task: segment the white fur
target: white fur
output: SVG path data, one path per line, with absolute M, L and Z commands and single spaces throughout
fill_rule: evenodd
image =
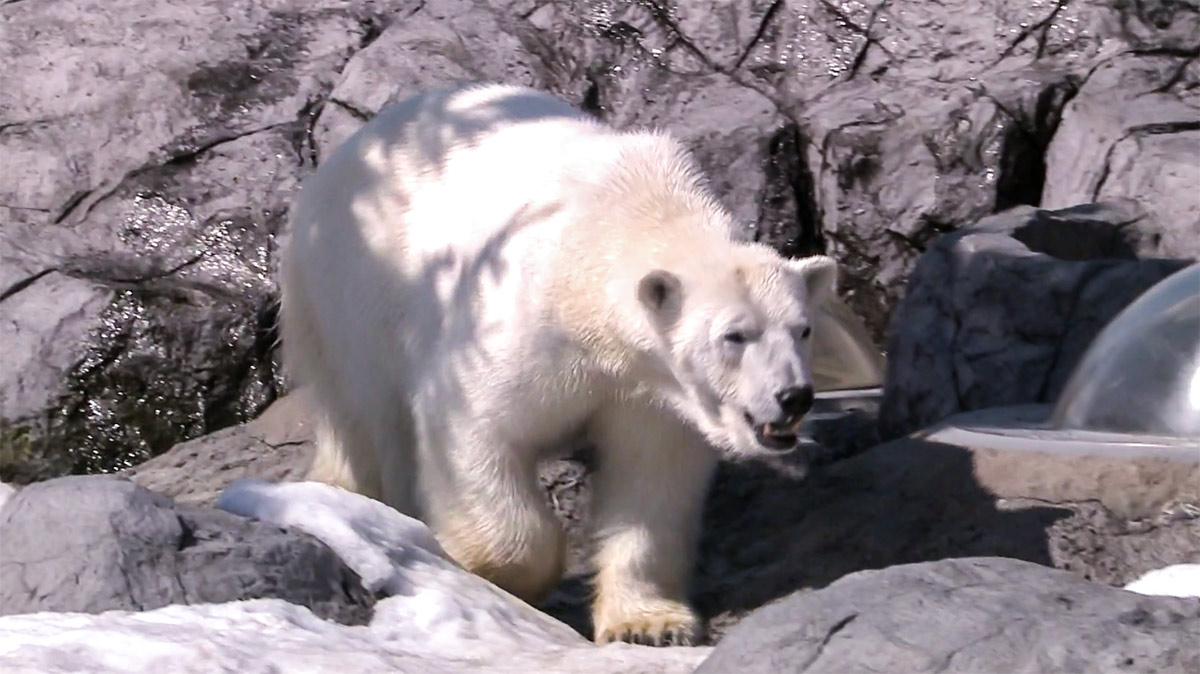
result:
M 549 95 L 514 86 L 474 85 L 428 92 L 385 109 L 349 140 L 306 182 L 292 211 L 291 236 L 282 265 L 282 328 L 285 357 L 294 377 L 313 389 L 319 411 L 317 456 L 309 477 L 375 497 L 430 524 L 446 551 L 465 567 L 534 602 L 557 583 L 562 570 L 563 534 L 545 503 L 536 478 L 536 460 L 575 435 L 585 434 L 599 450 L 592 516 L 598 538 L 595 625 L 598 642 L 620 638 L 657 643 L 673 633 L 685 641 L 696 636 L 699 621 L 684 599 L 707 485 L 719 450 L 762 452 L 744 415 L 765 421 L 780 414 L 773 395 L 781 387 L 809 383 L 807 340 L 798 336 L 808 320 L 809 305 L 822 302 L 834 284 L 835 269 L 828 257 L 786 261 L 764 246 L 734 243 L 730 215 L 709 196 L 688 154 L 668 134 L 615 131 Z M 723 339 L 734 328 L 749 336 L 741 346 Z

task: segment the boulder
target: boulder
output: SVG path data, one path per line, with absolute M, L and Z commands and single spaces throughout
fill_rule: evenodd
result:
M 119 473 L 144 487 L 171 497 L 177 502 L 198 505 L 214 505 L 220 493 L 236 480 L 249 477 L 276 481 L 302 479 L 312 459 L 313 447 L 313 428 L 306 390 L 300 389 L 275 401 L 260 415 L 253 420 L 177 444 L 168 451 Z
M 173 503 L 171 499 L 114 476 L 76 476 L 53 479 L 22 488 L 4 505 L 0 517 L 0 616 L 44 611 L 94 613 L 117 610 L 148 610 L 175 604 L 201 604 L 274 597 L 309 609 L 318 617 L 347 624 L 365 624 L 370 618 L 376 597 L 362 587 L 359 577 L 330 548 L 311 536 L 208 508 Z
M 223 490 L 218 503 L 223 510 L 312 536 L 328 545 L 379 598 L 366 625 L 344 625 L 322 619 L 307 607 L 279 599 L 258 599 L 148 608 L 144 611 L 113 610 L 98 614 L 46 612 L 0 617 L 0 672 L 86 671 L 93 674 L 178 671 L 184 662 L 187 672 L 232 674 L 267 671 L 350 671 L 362 674 L 554 671 L 575 674 L 686 674 L 711 651 L 703 647 L 646 648 L 623 643 L 596 647 L 574 631 L 451 562 L 424 525 L 366 497 L 320 483 L 281 484 L 248 479 Z
M 973 225 L 941 237 L 921 256 L 910 278 L 906 294 L 892 316 L 888 339 L 888 366 L 880 416 L 880 431 L 885 439 L 908 434 L 958 412 L 1009 404 L 1053 403 L 1091 341 L 1112 318 L 1150 286 L 1191 263 L 1186 259 L 1139 258 L 1147 240 L 1140 223 L 1151 216 L 1134 201 L 1123 199 L 1056 210 L 1019 206 L 983 219 Z
M 1002 556 L 1059 568 L 1096 583 L 1120 587 L 1152 569 L 1200 560 L 1200 460 L 1187 463 L 1151 456 L 1069 455 L 981 449 L 906 438 L 829 459 L 821 457 L 829 448 L 815 447 L 816 461 L 801 453 L 773 459 L 724 461 L 710 490 L 692 597 L 708 620 L 708 643 L 715 643 L 748 612 L 798 590 L 823 587 L 843 576 L 860 570 L 964 556 Z M 186 443 L 130 472 L 134 481 L 163 486 L 182 502 L 210 503 L 221 489 L 243 476 L 295 479 L 310 459 L 312 448 L 302 397 L 285 397 L 258 422 L 197 442 Z M 570 459 L 547 462 L 541 473 L 545 496 L 569 534 L 567 578 L 539 608 L 590 636 L 590 538 L 587 531 L 591 457 L 585 448 Z M 873 416 L 863 413 L 861 436 L 874 426 Z
M 1005 672 L 1067 673 L 1072 672 L 1193 672 L 1200 668 L 1200 652 L 1194 635 L 1200 632 L 1200 599 L 1149 597 L 1084 581 L 1072 574 L 1021 561 L 1001 558 L 965 558 L 906 565 L 851 574 L 819 590 L 797 593 L 751 614 L 735 627 L 694 672 L 698 673 L 795 674 L 810 672 L 942 672 L 946 673 Z
M 1179 2 L 1041 3 L 1001 0 L 982 7 L 908 0 L 879 3 L 831 3 L 818 0 L 562 3 L 539 0 L 283 0 L 268 6 L 246 0 L 203 0 L 185 8 L 139 0 L 1 3 L 0 164 L 8 167 L 0 191 L 0 341 L 8 347 L 0 353 L 0 480 L 24 483 L 57 475 L 127 468 L 186 440 L 251 419 L 289 388 L 277 358 L 275 255 L 286 232 L 286 212 L 300 179 L 387 101 L 454 80 L 496 80 L 545 88 L 620 127 L 643 125 L 669 129 L 685 139 L 749 238 L 768 242 L 789 256 L 827 251 L 844 265 L 841 292 L 878 344 L 917 258 L 939 235 L 1016 204 L 1061 206 L 1124 195 L 1136 196 L 1154 214 L 1146 229 L 1162 251 L 1181 250 L 1195 222 L 1194 173 L 1195 15 Z
M 1151 569 L 1200 559 L 1200 456 L 1184 463 L 1151 457 L 1005 452 L 904 438 L 812 470 L 803 478 L 764 462 L 726 463 L 719 473 L 709 498 L 694 595 L 710 621 L 710 639 L 717 641 L 748 612 L 796 590 L 819 588 L 855 571 L 960 557 L 1006 557 L 1062 569 L 1093 582 L 1120 587 Z
M 417 2 L 282 2 L 268 6 L 247 0 L 212 0 L 184 7 L 138 0 L 69 0 L 53 3 L 2 3 L 0 57 L 0 164 L 6 167 L 0 190 L 0 368 L 0 480 L 26 482 L 67 473 L 95 472 L 131 466 L 186 439 L 254 417 L 285 385 L 276 361 L 274 255 L 292 193 L 311 166 L 310 122 L 350 56 L 377 36 L 384 22 Z

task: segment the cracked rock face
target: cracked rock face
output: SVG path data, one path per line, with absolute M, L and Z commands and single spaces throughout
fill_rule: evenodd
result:
M 5 3 L 2 14 L 0 93 L 0 294 L 0 462 L 0 479 L 23 482 L 65 473 L 109 470 L 134 464 L 189 438 L 251 418 L 275 397 L 283 382 L 275 357 L 273 259 L 289 200 L 312 161 L 311 118 L 349 57 L 377 34 L 378 12 L 401 11 L 405 3 L 286 2 L 269 4 L 237 0 L 215 0 L 185 7 L 144 2 L 75 0 L 55 3 Z
M 1110 320 L 1146 289 L 1189 264 L 1189 260 L 1153 259 L 1164 241 L 1141 223 L 1156 216 L 1127 199 L 1051 211 L 1022 206 L 988 218 L 937 240 L 915 265 L 905 297 L 893 314 L 888 344 L 889 360 L 879 426 L 884 437 L 899 437 L 959 412 L 994 406 L 1029 403 L 1053 403 L 1091 341 Z
M 753 237 L 792 255 L 826 251 L 843 264 L 841 292 L 879 340 L 919 255 L 938 237 L 1011 205 L 1061 205 L 1135 196 L 1151 215 L 1137 223 L 1155 256 L 1194 255 L 1197 206 L 1187 187 L 1196 181 L 1198 15 L 1195 2 L 824 0 L 636 0 L 316 0 L 205 0 L 183 8 L 140 0 L 0 3 L 0 257 L 0 479 L 16 482 L 130 466 L 186 440 L 251 419 L 288 387 L 276 357 L 274 262 L 291 198 L 301 178 L 388 101 L 452 80 L 498 80 L 548 90 L 618 126 L 656 126 L 672 130 L 694 148 L 715 189 Z
M 736 626 L 695 673 L 798 674 L 809 672 L 1057 672 L 1104 671 L 1182 673 L 1200 669 L 1200 654 L 1194 637 L 1200 630 L 1200 600 L 1146 596 L 1089 583 L 1071 574 L 1020 561 L 997 558 L 975 558 L 914 564 L 851 574 L 822 589 L 794 595 L 752 614 Z
M 1043 206 L 1053 208 L 1120 198 L 1140 199 L 1149 212 L 1138 227 L 1145 239 L 1137 252 L 1143 256 L 1200 258 L 1200 198 L 1194 191 L 1200 183 L 1200 57 L 1200 8 L 1194 8 L 1192 45 L 1181 49 L 1192 56 L 1182 60 L 1175 51 L 1147 50 L 1121 55 L 1099 64 L 1064 111 L 1062 126 L 1047 151 L 1047 183 Z
M 174 604 L 217 603 L 257 598 L 278 598 L 310 608 L 317 616 L 346 624 L 363 624 L 370 619 L 375 598 L 363 588 L 359 579 L 328 547 L 304 533 L 289 531 L 210 508 L 174 504 L 170 498 L 114 476 L 71 476 L 29 485 L 10 498 L 0 515 L 0 614 L 7 615 L 45 611 L 98 613 L 110 610 L 147 610 Z

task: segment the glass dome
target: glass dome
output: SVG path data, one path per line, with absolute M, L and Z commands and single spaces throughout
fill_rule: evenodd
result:
M 1094 339 L 1065 386 L 1050 417 L 1048 427 L 1065 429 L 1200 439 L 1200 262 L 1167 277 L 1149 289 L 1117 315 Z
M 876 388 L 882 385 L 885 369 L 885 359 L 873 342 L 862 320 L 837 297 L 831 299 L 816 313 L 812 347 L 813 363 L 812 372 L 814 387 L 818 392 L 830 392 Z

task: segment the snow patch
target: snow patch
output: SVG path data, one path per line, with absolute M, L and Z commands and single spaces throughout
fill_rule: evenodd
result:
M 257 479 L 247 478 L 233 483 L 219 496 L 216 507 L 236 514 L 308 533 L 326 544 L 360 575 L 368 590 L 393 594 L 408 592 L 404 579 L 406 569 L 418 564 L 439 565 L 438 559 L 455 566 L 426 525 L 379 502 L 330 485 L 312 482 L 272 483 Z
M 16 489 L 0 481 L 0 511 L 2 511 L 6 502 L 12 498 L 16 493 Z
M 388 595 L 391 599 L 377 604 L 372 627 L 390 633 L 389 640 L 406 642 L 404 647 L 418 651 L 452 649 L 463 655 L 468 651 L 490 652 L 503 644 L 553 643 L 566 646 L 587 643 L 578 633 L 481 578 L 468 573 L 450 560 L 426 525 L 375 500 L 330 485 L 312 482 L 275 484 L 247 478 L 231 485 L 218 499 L 218 508 L 307 533 L 331 547 L 362 579 L 368 589 Z
M 333 548 L 370 588 L 383 595 L 368 626 L 347 626 L 322 620 L 303 607 L 275 599 L 168 607 L 144 612 L 111 611 L 100 614 L 42 613 L 0 617 L 0 670 L 6 673 L 83 671 L 106 674 L 307 672 L 404 673 L 438 674 L 488 672 L 502 674 L 537 671 L 570 674 L 649 673 L 682 674 L 692 671 L 711 652 L 711 648 L 657 648 L 618 644 L 596 647 L 568 627 L 452 563 L 424 524 L 371 499 L 321 483 L 273 483 L 245 479 L 230 486 L 219 498 L 219 508 L 311 534 Z
M 1125 586 L 1124 589 L 1141 594 L 1180 597 L 1200 597 L 1200 564 L 1177 564 L 1148 572 Z

